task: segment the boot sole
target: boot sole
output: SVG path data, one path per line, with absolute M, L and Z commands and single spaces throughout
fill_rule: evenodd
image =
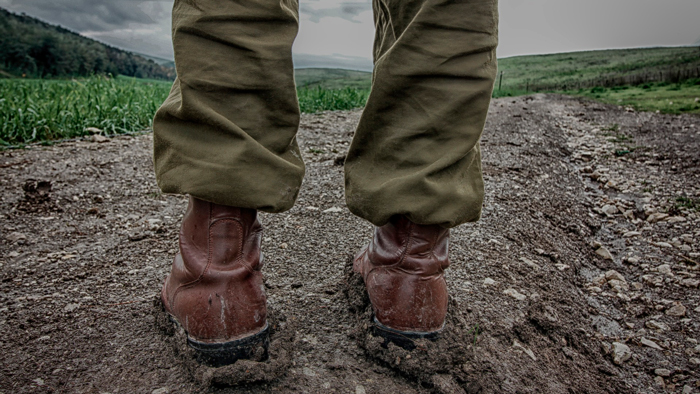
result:
M 232 364 L 241 359 L 255 359 L 260 361 L 268 359 L 269 337 L 269 326 L 267 322 L 262 330 L 255 334 L 232 341 L 220 343 L 211 343 L 201 342 L 194 339 L 187 333 L 174 316 L 166 311 L 161 298 L 158 298 L 162 312 L 167 314 L 176 331 L 180 329 L 186 334 L 188 346 L 195 350 L 197 361 L 208 366 L 215 367 L 220 367 Z
M 413 351 L 417 346 L 414 340 L 423 339 L 434 341 L 438 339 L 443 329 L 431 332 L 416 332 L 395 330 L 382 324 L 373 316 L 372 334 L 376 336 L 382 337 L 384 341 L 381 346 L 387 349 L 389 342 L 390 342 L 406 350 Z
M 188 335 L 187 340 L 187 344 L 197 352 L 197 360 L 201 363 L 214 367 L 219 367 L 232 364 L 241 359 L 255 359 L 259 361 L 265 360 L 268 356 L 269 340 L 269 325 L 266 323 L 265 327 L 258 333 L 237 340 L 221 343 L 207 343 L 198 341 L 192 338 Z

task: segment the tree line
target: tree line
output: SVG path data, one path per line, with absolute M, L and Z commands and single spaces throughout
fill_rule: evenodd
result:
M 106 45 L 61 27 L 52 25 L 23 14 L 15 14 L 0 7 L 0 68 L 6 76 L 38 77 L 42 78 L 99 75 L 123 75 L 132 77 L 171 80 L 175 78 L 175 70 L 158 64 L 139 55 Z

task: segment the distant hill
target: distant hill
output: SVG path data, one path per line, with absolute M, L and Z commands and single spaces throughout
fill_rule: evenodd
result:
M 123 75 L 132 77 L 171 80 L 175 78 L 175 70 L 139 55 L 113 47 L 83 36 L 62 27 L 49 24 L 24 14 L 19 15 L 0 8 L 0 78 L 14 76 L 40 77 L 44 78 L 53 77 L 85 76 L 93 74 L 102 74 Z
M 369 89 L 371 84 L 371 72 L 340 69 L 318 68 L 300 68 L 295 70 L 295 78 L 297 87 L 313 88 L 318 87 L 329 89 L 339 89 L 348 87 L 365 89 Z

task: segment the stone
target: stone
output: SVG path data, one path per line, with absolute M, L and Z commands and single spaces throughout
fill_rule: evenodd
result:
M 627 238 L 639 236 L 641 235 L 641 232 L 635 231 L 630 231 L 623 234 L 624 239 L 625 238 Z
M 687 279 L 682 280 L 682 285 L 687 287 L 694 288 L 698 288 L 700 285 L 700 280 L 696 279 L 689 278 Z
M 601 246 L 601 247 L 597 249 L 595 253 L 602 257 L 603 259 L 608 260 L 613 260 L 613 256 L 611 254 L 608 249 L 603 246 Z
M 560 264 L 555 264 L 555 266 L 558 270 L 563 271 L 571 267 L 569 265 L 558 263 Z
M 24 234 L 19 232 L 13 232 L 6 236 L 6 238 L 7 240 L 12 243 L 22 240 L 24 240 L 28 237 Z
M 672 276 L 673 274 L 672 270 L 669 264 L 664 264 L 657 267 L 657 272 L 664 275 Z
M 625 344 L 617 342 L 613 342 L 612 347 L 613 362 L 617 365 L 620 365 L 632 357 L 632 352 L 630 348 Z
M 109 140 L 110 139 L 106 137 L 98 134 L 95 134 L 90 137 L 90 141 L 92 142 L 101 143 L 108 142 Z
M 483 284 L 485 285 L 483 286 L 488 286 L 495 285 L 496 283 L 493 279 L 489 278 L 485 278 Z
M 612 279 L 608 281 L 608 283 L 612 290 L 618 293 L 629 291 L 629 287 L 627 283 L 627 282 L 614 279 Z
M 615 270 L 610 270 L 605 273 L 605 277 L 607 281 L 613 280 L 617 280 L 622 282 L 626 282 L 626 280 L 622 274 Z
M 650 347 L 654 349 L 662 351 L 663 349 L 655 342 L 645 338 L 646 337 L 641 337 L 640 339 L 640 343 L 645 346 Z
M 526 354 L 534 361 L 538 361 L 533 351 L 525 346 L 516 339 L 515 338 L 513 345 L 513 347 L 524 352 Z
M 681 216 L 674 216 L 666 219 L 665 222 L 672 224 L 674 223 L 685 222 L 686 220 L 686 218 Z
M 518 292 L 517 290 L 511 288 L 504 290 L 504 294 L 508 295 L 515 299 L 519 301 L 523 301 L 527 299 L 527 296 Z
M 357 385 L 355 389 L 355 394 L 366 394 L 366 390 L 365 389 L 362 385 Z
M 520 257 L 520 259 L 519 260 L 524 263 L 530 267 L 534 269 L 540 269 L 541 267 L 536 263 L 524 257 Z
M 152 394 L 169 394 L 170 392 L 169 388 L 167 387 L 160 387 L 162 388 L 155 389 L 150 393 Z
M 679 302 L 675 302 L 673 306 L 666 311 L 665 314 L 669 316 L 680 317 L 685 316 L 687 311 L 687 308 Z
M 342 209 L 338 207 L 334 207 L 327 209 L 322 212 L 324 213 L 337 213 L 342 212 Z
M 641 260 L 641 258 L 634 256 L 632 257 L 627 258 L 627 262 L 631 264 L 638 264 Z
M 617 207 L 617 206 L 609 204 L 604 206 L 603 206 L 602 210 L 605 214 L 609 215 L 613 215 L 618 213 L 619 211 Z
M 315 371 L 308 367 L 303 367 L 302 371 L 304 375 L 311 377 L 315 377 L 317 375 Z
M 652 244 L 658 247 L 665 248 L 670 248 L 674 247 L 669 243 L 665 242 L 653 242 Z
M 687 385 L 684 385 L 682 390 L 682 394 L 691 394 L 693 390 L 692 391 L 692 387 L 686 384 Z
M 652 223 L 656 223 L 669 217 L 669 215 L 664 213 L 660 213 L 656 212 L 658 213 L 653 213 L 648 216 L 646 220 L 647 222 Z
M 104 131 L 102 129 L 95 127 L 89 127 L 85 128 L 85 131 L 91 134 L 100 134 Z
M 667 324 L 653 320 L 651 320 L 646 322 L 645 326 L 650 329 L 652 329 L 660 331 L 668 331 L 670 328 Z
M 663 377 L 659 376 L 657 376 L 654 378 L 654 382 L 656 386 L 664 388 L 663 387 L 665 386 L 665 382 Z
M 72 312 L 80 307 L 80 304 L 74 303 L 70 303 L 64 307 L 64 311 L 67 312 Z
M 671 371 L 667 369 L 663 368 L 659 368 L 654 371 L 657 376 L 667 377 L 671 376 Z

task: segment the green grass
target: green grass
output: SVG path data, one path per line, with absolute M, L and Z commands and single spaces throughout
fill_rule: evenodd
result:
M 295 69 L 295 80 L 298 88 L 315 88 L 320 87 L 326 89 L 337 89 L 354 88 L 362 90 L 369 90 L 371 85 L 371 78 L 372 74 L 368 72 L 338 69 L 311 68 Z
M 111 79 L 99 77 L 77 80 L 30 80 L 8 79 L 0 80 L 0 145 L 17 145 L 75 137 L 87 134 L 86 127 L 97 127 L 107 134 L 141 131 L 150 128 L 153 115 L 160 104 L 168 94 L 170 83 L 164 82 L 144 82 L 134 79 Z
M 647 83 L 636 86 L 623 86 L 608 88 L 600 87 L 566 91 L 560 93 L 584 96 L 606 103 L 632 107 L 636 110 L 643 111 L 658 111 L 662 113 L 675 114 L 689 113 L 700 114 L 700 79 L 692 79 L 676 84 L 671 84 L 664 82 Z
M 46 80 L 0 79 L 0 147 L 17 146 L 40 142 L 44 143 L 87 135 L 86 128 L 93 127 L 101 129 L 104 134 L 114 134 L 136 132 L 151 129 L 154 113 L 167 96 L 171 86 L 170 82 L 119 77 L 107 78 L 97 77 L 69 80 Z M 339 84 L 337 79 L 328 78 L 316 82 L 314 87 L 300 87 L 298 91 L 301 110 L 308 113 L 329 110 L 345 110 L 364 106 L 370 89 L 350 87 L 333 89 L 322 87 L 319 83 L 324 82 L 331 86 Z

